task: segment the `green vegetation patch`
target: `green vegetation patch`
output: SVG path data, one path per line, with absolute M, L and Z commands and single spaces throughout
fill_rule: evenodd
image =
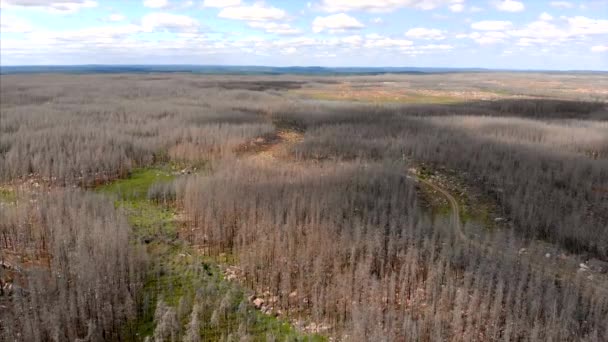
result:
M 124 211 L 130 224 L 134 229 L 135 236 L 141 241 L 147 243 L 160 238 L 164 241 L 170 241 L 177 238 L 177 229 L 174 222 L 175 212 L 172 210 L 159 205 L 148 200 L 117 200 L 116 205 Z
M 7 203 L 15 203 L 17 199 L 17 196 L 15 191 L 11 189 L 4 188 L 0 188 L 0 202 Z
M 192 309 L 194 305 L 199 305 L 200 336 L 202 341 L 231 340 L 237 341 L 246 337 L 254 341 L 265 341 L 272 339 L 279 341 L 327 341 L 324 337 L 317 335 L 304 335 L 297 332 L 289 322 L 263 313 L 255 309 L 247 299 L 245 290 L 236 283 L 225 280 L 218 265 L 208 257 L 197 255 L 187 246 L 180 244 L 171 247 L 166 244 L 156 244 L 152 247 L 160 254 L 155 258 L 158 262 L 144 288 L 145 303 L 149 303 L 140 314 L 138 319 L 130 324 L 128 328 L 133 340 L 140 340 L 147 336 L 152 336 L 158 323 L 153 320 L 161 302 L 176 312 L 181 328 L 178 333 L 182 338 L 192 317 Z
M 174 176 L 167 167 L 158 167 L 154 168 L 137 169 L 133 171 L 128 178 L 120 179 L 100 187 L 96 189 L 101 192 L 115 194 L 120 198 L 125 200 L 144 199 L 146 198 L 148 190 L 153 184 L 161 182 L 167 182 L 173 180 Z
M 460 210 L 460 219 L 462 224 L 469 222 L 474 222 L 479 223 L 487 229 L 491 229 L 495 227 L 495 223 L 493 219 L 493 215 L 496 210 L 496 204 L 491 201 L 487 196 L 471 196 L 460 189 L 464 188 L 463 184 L 464 182 L 456 173 L 441 173 L 441 177 L 447 177 L 448 183 L 452 184 L 452 189 L 447 189 L 456 200 Z M 452 209 L 449 203 L 445 200 L 443 195 L 436 193 L 430 188 L 425 185 L 420 187 L 422 197 L 429 206 L 432 214 L 442 217 L 447 217 L 451 215 Z M 425 165 L 421 165 L 418 170 L 417 176 L 423 180 L 433 181 L 432 177 L 438 174 L 432 167 Z
M 222 254 L 217 258 L 201 256 L 183 241 L 178 239 L 178 228 L 175 222 L 175 210 L 149 200 L 147 196 L 148 190 L 155 183 L 171 181 L 174 177 L 170 170 L 175 169 L 176 165 L 136 170 L 127 179 L 121 179 L 97 188 L 99 192 L 118 196 L 115 204 L 118 210 L 123 210 L 134 232 L 135 238 L 146 243 L 152 266 L 138 300 L 140 304 L 137 318 L 127 323 L 125 329 L 126 341 L 140 341 L 147 337 L 152 337 L 158 324 L 154 317 L 160 305 L 175 311 L 178 321 L 175 333 L 179 341 L 184 338 L 195 304 L 199 305 L 200 335 L 202 341 L 229 340 L 239 340 L 245 337 L 255 341 L 265 341 L 272 339 L 279 341 L 326 341 L 324 337 L 317 335 L 304 335 L 297 332 L 289 322 L 263 313 L 255 309 L 247 299 L 243 288 L 236 283 L 225 280 L 218 263 L 234 263 L 234 256 Z

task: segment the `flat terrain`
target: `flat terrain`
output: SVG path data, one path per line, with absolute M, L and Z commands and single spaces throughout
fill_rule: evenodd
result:
M 369 340 L 472 341 L 516 340 L 605 341 L 608 337 L 608 190 L 608 129 L 608 77 L 604 74 L 479 73 L 355 76 L 261 76 L 160 74 L 0 75 L 0 339 L 13 340 L 224 340 Z

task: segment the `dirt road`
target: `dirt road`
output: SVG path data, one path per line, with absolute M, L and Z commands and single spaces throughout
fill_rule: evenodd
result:
M 460 207 L 457 201 L 450 193 L 438 186 L 422 178 L 416 177 L 419 182 L 424 184 L 428 186 L 438 192 L 442 194 L 448 201 L 451 207 L 452 217 L 454 227 L 457 234 L 459 238 L 463 241 L 467 241 L 468 239 L 463 230 L 460 217 Z

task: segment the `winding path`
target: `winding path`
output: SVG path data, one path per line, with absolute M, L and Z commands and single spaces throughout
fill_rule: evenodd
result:
M 504 258 L 514 256 L 505 250 L 499 250 L 491 246 L 485 245 L 478 241 L 472 239 L 465 234 L 461 221 L 460 214 L 460 207 L 457 201 L 449 192 L 437 185 L 427 180 L 421 178 L 414 173 L 409 172 L 415 180 L 422 183 L 443 195 L 447 200 L 451 206 L 453 225 L 459 239 L 477 248 L 484 249 L 488 249 L 500 256 Z M 549 263 L 544 260 L 540 262 L 530 257 L 527 257 L 527 262 L 531 269 L 542 274 L 553 274 L 557 279 L 572 282 L 575 277 L 570 269 L 566 268 L 561 263 Z M 607 280 L 599 274 L 592 274 L 593 276 L 587 280 L 587 284 L 595 290 L 604 295 L 608 295 L 608 287 L 605 286 Z M 578 268 L 575 272 L 579 272 Z M 589 272 L 588 269 L 584 272 Z
M 468 241 L 469 240 L 465 234 L 461 223 L 460 214 L 460 208 L 456 199 L 448 192 L 442 188 L 428 181 L 417 176 L 415 176 L 418 181 L 428 186 L 436 191 L 441 193 L 448 201 L 451 207 L 453 224 L 456 232 L 459 238 L 464 241 Z

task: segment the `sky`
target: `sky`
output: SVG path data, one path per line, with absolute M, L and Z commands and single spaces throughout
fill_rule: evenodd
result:
M 310 1 L 186 0 L 0 0 L 0 65 L 138 64 L 261 65 L 271 66 L 468 67 L 511 69 L 608 70 L 608 0 L 571 0 L 565 1 L 527 0 L 316 0 Z

